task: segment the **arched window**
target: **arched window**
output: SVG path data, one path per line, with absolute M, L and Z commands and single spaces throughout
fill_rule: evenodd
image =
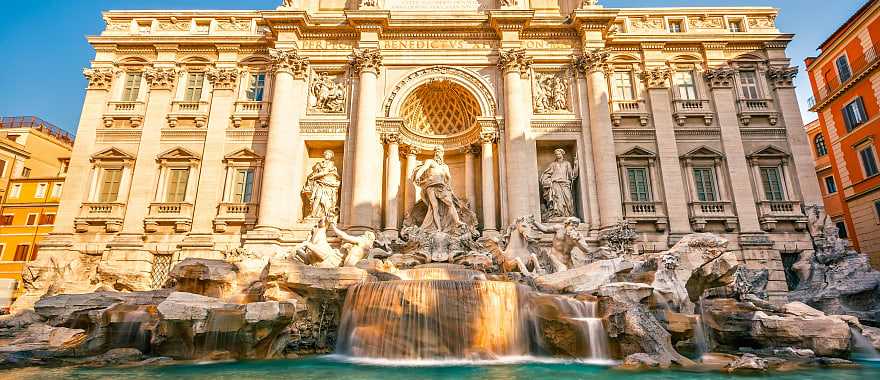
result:
M 817 155 L 820 157 L 827 155 L 827 149 L 824 138 L 823 134 L 819 133 L 814 139 L 814 143 Z

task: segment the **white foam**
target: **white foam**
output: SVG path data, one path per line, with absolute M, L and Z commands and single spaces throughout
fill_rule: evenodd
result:
M 501 357 L 493 359 L 476 360 L 462 359 L 424 359 L 418 360 L 406 359 L 370 358 L 349 356 L 335 354 L 324 356 L 324 358 L 334 361 L 369 366 L 394 367 L 444 367 L 467 366 L 490 366 L 509 365 L 532 364 L 566 364 L 585 365 L 609 367 L 617 365 L 618 362 L 611 360 L 597 360 L 565 359 L 544 357 L 528 356 L 515 356 Z

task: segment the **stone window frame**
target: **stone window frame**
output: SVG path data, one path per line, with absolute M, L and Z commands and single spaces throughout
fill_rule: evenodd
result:
M 641 62 L 634 57 L 627 55 L 620 55 L 615 57 L 609 62 L 608 73 L 610 74 L 605 76 L 608 83 L 609 93 L 609 97 L 611 101 L 641 101 L 646 98 L 645 87 L 640 74 L 642 70 Z M 615 90 L 613 75 L 619 72 L 629 72 L 632 87 L 633 99 L 619 99 L 614 96 Z
M 157 157 L 157 163 L 159 164 L 156 188 L 153 199 L 153 203 L 193 204 L 195 200 L 199 178 L 199 170 L 201 163 L 201 157 L 186 148 L 180 147 L 176 147 L 165 151 Z M 172 169 L 181 169 L 186 167 L 189 171 L 184 200 L 177 202 L 171 202 L 167 201 L 168 192 L 167 183 L 169 174 Z
M 747 17 L 743 15 L 725 15 L 724 17 L 725 29 L 732 33 L 747 33 L 750 31 L 748 23 Z M 739 24 L 740 30 L 735 32 L 731 30 L 730 26 L 732 22 L 738 22 Z
M 780 148 L 773 145 L 767 145 L 746 156 L 750 167 L 751 182 L 753 185 L 753 192 L 758 202 L 765 202 L 776 201 L 780 202 L 791 201 L 799 201 L 798 194 L 791 177 L 793 171 L 791 155 Z M 760 170 L 768 167 L 773 167 L 778 169 L 782 183 L 783 196 L 783 200 L 770 200 L 763 185 L 763 179 Z
M 647 169 L 650 194 L 649 199 L 646 203 L 660 203 L 663 198 L 659 185 L 661 180 L 659 175 L 659 171 L 657 155 L 649 150 L 638 146 L 636 146 L 626 152 L 617 156 L 618 168 L 618 174 L 621 179 L 621 188 L 623 195 L 623 202 L 637 202 L 631 199 L 631 193 L 627 173 L 627 169 L 634 168 L 643 168 Z
M 246 204 L 254 205 L 259 204 L 261 192 L 263 165 L 264 158 L 249 148 L 241 148 L 225 156 L 223 161 L 225 168 L 225 177 L 222 200 L 223 203 L 234 204 L 243 204 L 234 200 L 235 172 L 240 169 L 254 169 L 254 182 L 251 202 Z
M 143 74 L 146 68 L 151 67 L 151 63 L 141 57 L 128 57 L 117 63 L 117 67 L 121 71 L 121 75 L 115 76 L 111 90 L 111 94 L 110 98 L 114 101 L 125 102 L 144 102 L 149 92 L 149 86 Z M 125 84 L 130 73 L 140 73 L 141 75 L 137 97 L 133 100 L 124 100 L 123 97 L 125 90 Z
M 823 182 L 825 189 L 825 194 L 828 195 L 836 194 L 839 190 L 837 188 L 837 182 L 834 176 L 832 175 L 828 175 L 823 177 Z M 829 184 L 833 185 L 834 190 L 832 193 L 830 187 L 829 189 Z
M 683 34 L 689 32 L 688 20 L 687 16 L 682 15 L 680 16 L 664 16 L 664 20 L 665 28 L 666 32 L 672 34 Z M 680 24 L 681 30 L 677 32 L 673 32 L 671 28 L 673 22 L 676 22 Z
M 90 185 L 86 201 L 87 203 L 125 203 L 129 194 L 135 160 L 135 156 L 114 147 L 110 147 L 91 156 Z M 104 173 L 107 169 L 122 169 L 121 175 L 119 189 L 115 200 L 110 200 L 104 201 L 100 200 L 100 186 Z
M 860 174 L 862 175 L 862 180 L 866 180 L 875 177 L 880 176 L 880 170 L 879 172 L 869 176 L 867 172 L 867 168 L 862 157 L 862 151 L 870 149 L 874 160 L 874 164 L 880 169 L 880 153 L 877 152 L 878 148 L 874 141 L 873 135 L 851 145 L 858 158 Z
M 261 73 L 265 73 L 265 83 L 262 103 L 270 103 L 273 91 L 274 77 L 271 67 L 271 63 L 268 58 L 257 56 L 259 57 L 249 57 L 239 62 L 240 79 L 237 85 L 237 92 L 236 101 L 243 102 L 258 102 L 247 99 L 247 92 L 250 85 L 250 78 L 252 74 Z
M 813 144 L 814 150 L 818 158 L 819 157 L 824 157 L 828 155 L 828 150 L 824 134 L 820 132 L 816 134 L 813 138 Z M 821 150 L 820 147 L 820 142 L 821 144 Z
M 732 203 L 733 201 L 730 186 L 731 181 L 728 177 L 729 171 L 727 167 L 725 156 L 719 151 L 706 146 L 700 146 L 681 156 L 680 158 L 684 170 L 687 183 L 687 189 L 688 203 L 701 203 L 697 193 L 693 169 L 698 168 L 712 168 L 716 187 L 717 203 Z
M 734 89 L 737 100 L 772 100 L 772 92 L 770 87 L 770 83 L 766 80 L 767 67 L 759 57 L 749 56 L 739 57 L 731 62 L 730 65 L 735 71 L 735 78 Z M 757 98 L 746 98 L 742 90 L 742 73 L 747 71 L 755 73 L 758 96 Z
M 178 102 L 206 102 L 210 99 L 211 87 L 206 74 L 212 64 L 208 61 L 197 57 L 193 57 L 179 64 L 180 73 L 176 78 L 177 84 L 173 101 Z M 201 93 L 198 100 L 186 100 L 186 94 L 189 78 L 192 73 L 199 73 L 203 75 Z
M 672 75 L 670 78 L 670 93 L 672 101 L 679 100 L 690 100 L 681 98 L 679 95 L 677 86 L 675 82 L 675 74 L 684 71 L 690 71 L 693 75 L 695 90 L 695 101 L 705 101 L 710 99 L 710 93 L 703 77 L 704 69 L 702 62 L 694 57 L 684 56 L 680 56 L 669 62 L 669 66 L 672 70 Z

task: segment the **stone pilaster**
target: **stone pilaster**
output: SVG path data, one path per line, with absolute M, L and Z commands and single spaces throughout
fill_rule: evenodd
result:
M 668 66 L 648 68 L 643 74 L 643 78 L 647 87 L 655 129 L 658 150 L 657 155 L 662 175 L 659 180 L 663 182 L 663 192 L 670 228 L 670 235 L 674 240 L 692 231 L 687 211 L 687 193 L 682 175 L 678 146 L 675 133 L 675 122 L 672 117 L 669 83 L 672 71 Z M 659 197 L 660 193 L 654 196 Z
M 526 89 L 523 78 L 528 76 L 532 60 L 526 53 L 524 49 L 509 49 L 501 52 L 498 64 L 503 74 L 504 84 L 505 118 L 506 125 L 504 136 L 506 154 L 505 159 L 506 187 L 508 218 L 513 219 L 523 216 L 534 215 L 537 208 L 537 199 L 531 199 L 531 188 L 538 185 L 530 180 L 537 172 L 536 157 L 529 157 L 530 146 L 534 145 L 534 140 L 531 134 L 531 105 L 527 98 Z
M 352 227 L 369 229 L 379 227 L 381 211 L 380 207 L 381 197 L 380 184 L 377 184 L 376 178 L 381 178 L 382 168 L 382 160 L 376 123 L 378 94 L 377 93 L 378 78 L 382 65 L 382 55 L 378 49 L 358 49 L 354 51 L 351 63 L 353 69 L 359 79 L 358 89 L 357 120 L 353 133 L 354 137 L 353 173 L 350 223 Z
M 594 159 L 594 150 L 591 142 L 592 134 L 592 125 L 589 117 L 582 117 L 581 131 L 583 150 L 581 169 L 583 172 L 582 178 L 583 182 L 587 187 L 587 214 L 585 220 L 590 225 L 590 229 L 595 231 L 599 229 L 601 223 L 600 219 L 596 171 Z M 583 115 L 590 115 L 590 104 L 587 75 L 581 71 L 577 77 L 578 92 L 582 94 L 579 98 L 580 113 Z
M 477 147 L 469 145 L 461 149 L 465 157 L 465 197 L 473 210 L 476 208 L 476 187 L 475 185 L 476 175 L 474 163 L 479 150 Z
M 482 145 L 481 154 L 481 185 L 483 224 L 484 234 L 489 233 L 497 233 L 496 206 L 495 181 L 495 165 L 494 160 L 493 145 L 497 139 L 497 133 L 494 131 L 485 131 L 480 135 Z
M 399 212 L 401 193 L 400 180 L 401 182 L 401 167 L 399 145 L 399 135 L 396 133 L 388 133 L 382 136 L 383 141 L 387 147 L 387 157 L 385 181 L 386 202 L 385 205 L 385 232 L 395 238 L 399 230 Z
M 420 195 L 420 190 L 410 179 L 415 171 L 418 163 L 417 156 L 420 152 L 418 148 L 412 146 L 404 147 L 404 154 L 406 155 L 405 190 L 405 213 L 410 211 L 414 207 L 416 202 Z

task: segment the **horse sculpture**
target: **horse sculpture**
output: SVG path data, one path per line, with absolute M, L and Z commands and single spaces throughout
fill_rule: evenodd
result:
M 506 229 L 500 240 L 492 239 L 486 245 L 499 267 L 503 273 L 518 272 L 528 276 L 533 276 L 545 272 L 538 257 L 540 250 L 537 237 L 532 236 L 532 217 L 520 217 L 510 226 Z

